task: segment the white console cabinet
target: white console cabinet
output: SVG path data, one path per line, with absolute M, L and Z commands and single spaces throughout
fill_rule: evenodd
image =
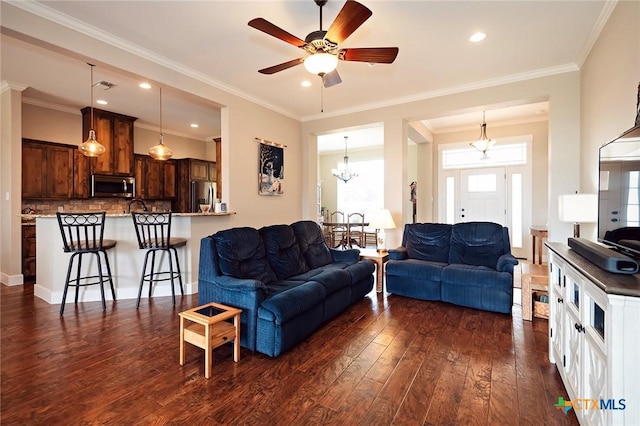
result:
M 566 246 L 558 243 L 547 243 L 549 249 L 550 298 L 549 335 L 549 360 L 556 364 L 580 424 L 585 425 L 640 425 L 640 276 L 612 274 L 598 268 Z

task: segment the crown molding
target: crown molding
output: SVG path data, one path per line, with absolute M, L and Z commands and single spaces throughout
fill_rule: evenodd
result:
M 22 84 L 6 80 L 2 80 L 0 83 L 0 93 L 3 93 L 8 90 L 14 90 L 22 92 L 22 91 L 26 90 L 29 86 Z
M 618 0 L 610 0 L 606 1 L 596 22 L 577 58 L 576 62 L 580 68 L 583 66 L 591 51 L 613 11 L 618 3 Z
M 299 116 L 235 88 L 212 78 L 203 73 L 190 68 L 170 59 L 143 48 L 98 28 L 59 12 L 41 3 L 33 1 L 3 0 L 8 3 L 30 13 L 107 44 L 193 79 L 274 111 L 296 120 L 300 120 Z
M 392 99 L 377 103 L 365 104 L 352 108 L 335 111 L 331 113 L 324 113 L 302 117 L 301 121 L 304 122 L 356 113 L 375 109 L 394 106 L 407 103 L 419 101 L 481 89 L 544 77 L 571 72 L 579 71 L 579 67 L 574 63 L 564 65 L 536 70 L 496 78 L 429 92 L 424 92 L 409 96 Z

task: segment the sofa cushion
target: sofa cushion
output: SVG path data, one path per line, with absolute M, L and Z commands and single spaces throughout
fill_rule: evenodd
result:
M 409 224 L 405 225 L 403 240 L 403 245 L 406 249 L 408 257 L 414 259 L 446 263 L 449 258 L 451 232 L 452 226 L 448 224 L 424 223 L 418 223 L 414 224 Z
M 248 227 L 239 227 L 220 231 L 213 235 L 219 257 L 219 264 L 221 272 L 225 275 L 244 279 L 248 278 L 258 280 L 266 284 L 272 282 L 276 281 L 277 277 L 268 263 L 262 238 L 256 229 Z
M 323 285 L 317 282 L 307 282 L 281 292 L 263 301 L 258 311 L 258 317 L 278 324 L 282 324 L 300 315 L 304 315 L 314 307 L 322 304 L 327 295 L 327 291 Z
M 278 279 L 283 280 L 295 275 L 301 274 L 309 270 L 305 260 L 301 255 L 300 248 L 292 227 L 287 225 L 272 225 L 260 229 L 259 232 L 263 239 L 265 247 L 267 260 Z
M 331 253 L 324 239 L 320 226 L 315 222 L 306 220 L 296 222 L 291 225 L 293 229 L 300 248 L 301 253 L 310 269 L 317 268 L 328 264 L 333 261 Z
M 501 255 L 505 253 L 505 244 L 503 236 L 503 227 L 499 224 L 487 222 L 468 222 L 453 225 L 451 236 L 451 242 L 449 254 L 449 264 L 464 264 L 480 266 L 485 266 L 494 270 Z
M 448 264 L 440 262 L 435 262 L 423 261 L 415 259 L 409 259 L 405 260 L 390 260 L 386 265 L 386 272 L 387 276 L 391 276 L 408 277 L 416 279 L 420 279 L 437 282 L 441 281 L 441 277 L 443 269 Z

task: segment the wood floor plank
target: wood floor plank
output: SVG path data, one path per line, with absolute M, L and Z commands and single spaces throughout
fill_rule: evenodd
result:
M 111 424 L 301 425 L 470 424 L 530 424 L 577 425 L 575 415 L 555 411 L 552 401 L 559 396 L 567 396 L 555 366 L 549 363 L 546 354 L 548 339 L 545 321 L 522 322 L 519 305 L 514 307 L 514 316 L 485 312 L 433 301 L 426 301 L 373 292 L 332 320 L 291 350 L 274 359 L 242 348 L 240 362 L 234 362 L 231 343 L 214 349 L 212 379 L 204 379 L 204 352 L 188 344 L 184 367 L 178 364 L 178 312 L 197 306 L 197 295 L 178 297 L 175 307 L 170 297 L 152 297 L 135 309 L 135 300 L 108 302 L 104 312 L 100 302 L 68 304 L 63 317 L 58 314 L 59 305 L 51 305 L 33 296 L 33 285 L 0 288 L 0 362 L 0 420 L 3 425 Z

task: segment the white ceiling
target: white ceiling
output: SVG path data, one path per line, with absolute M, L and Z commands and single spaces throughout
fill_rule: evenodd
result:
M 511 81 L 576 70 L 580 67 L 615 3 L 595 0 L 539 1 L 395 1 L 361 0 L 374 14 L 344 42 L 340 47 L 370 47 L 399 46 L 399 56 L 393 64 L 370 66 L 364 63 L 341 62 L 338 67 L 343 83 L 324 90 L 324 113 L 320 113 L 320 79 L 299 66 L 271 75 L 261 75 L 256 70 L 303 56 L 299 49 L 248 26 L 246 22 L 256 17 L 262 17 L 300 38 L 319 28 L 318 8 L 312 0 L 286 1 L 56 1 L 2 2 L 2 9 L 15 6 L 99 38 L 130 52 L 143 52 L 146 57 L 182 72 L 200 76 L 211 84 L 261 103 L 294 118 L 305 120 L 480 88 Z M 23 40 L 20 33 L 6 31 L 3 12 L 2 79 L 30 86 L 24 94 L 30 103 L 52 103 L 77 110 L 89 103 L 89 69 L 84 60 L 92 60 L 102 65 L 95 68 L 95 82 L 104 79 L 118 85 L 108 91 L 96 88 L 94 98 L 107 97 L 110 103 L 104 109 L 138 117 L 139 125 L 159 126 L 158 89 L 144 92 L 136 87 L 145 76 L 131 75 L 105 65 L 108 60 L 97 51 L 94 58 L 69 57 L 35 45 L 47 41 Z M 221 135 L 218 105 L 165 87 L 163 91 L 164 129 L 203 140 Z M 498 113 L 495 106 L 476 106 L 467 111 L 443 111 L 439 117 L 424 117 L 424 123 L 433 133 L 461 127 L 479 126 L 482 109 L 487 109 L 488 127 L 493 119 L 507 121 L 516 119 L 531 120 L 546 104 L 524 105 Z M 338 0 L 329 0 L 323 11 L 324 30 L 328 27 L 344 4 Z M 487 33 L 487 38 L 476 45 L 468 41 L 469 35 L 480 30 Z M 187 125 L 198 120 L 201 128 L 192 131 Z M 306 89 L 300 85 L 304 79 L 313 84 Z

